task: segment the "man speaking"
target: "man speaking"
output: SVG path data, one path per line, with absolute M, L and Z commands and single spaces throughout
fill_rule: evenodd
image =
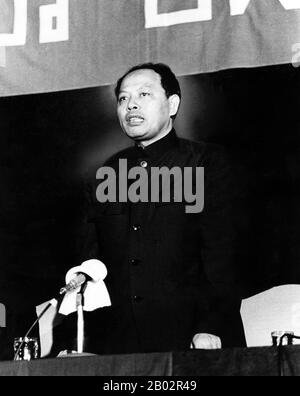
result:
M 108 271 L 106 282 L 112 305 L 89 314 L 87 326 L 88 346 L 86 352 L 112 354 L 185 350 L 192 348 L 212 349 L 246 345 L 240 313 L 240 298 L 236 293 L 236 233 L 234 225 L 234 205 L 233 192 L 236 188 L 231 170 L 223 150 L 205 143 L 188 141 L 177 137 L 173 124 L 181 102 L 181 90 L 175 75 L 166 64 L 149 64 L 134 66 L 116 84 L 117 112 L 122 130 L 133 140 L 134 145 L 113 156 L 105 165 L 106 169 L 112 169 L 115 173 L 116 200 L 105 197 L 104 180 L 98 175 L 90 196 L 88 222 L 93 233 L 92 244 L 88 244 L 84 259 L 98 258 L 105 263 Z M 199 168 L 204 169 L 204 186 L 199 186 L 200 179 L 194 176 L 188 184 L 194 192 L 204 190 L 204 205 L 199 211 L 187 210 L 186 194 L 177 194 L 180 188 L 185 185 L 186 169 L 193 169 L 193 176 Z M 161 183 L 160 190 L 153 193 L 153 176 L 151 172 L 155 169 L 176 169 L 178 173 L 171 177 L 167 186 Z M 130 169 L 141 169 L 149 176 L 145 181 L 137 180 L 120 180 L 125 175 L 120 167 L 120 161 Z M 143 183 L 149 199 L 130 199 L 132 194 L 119 191 L 125 184 L 131 192 L 143 189 Z M 106 186 L 106 190 L 112 187 L 110 181 Z M 166 195 L 171 199 L 164 199 Z

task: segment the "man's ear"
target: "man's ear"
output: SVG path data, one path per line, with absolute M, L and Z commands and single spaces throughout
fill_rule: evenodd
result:
M 168 98 L 169 101 L 170 117 L 175 116 L 177 114 L 180 104 L 180 97 L 176 94 L 172 95 Z

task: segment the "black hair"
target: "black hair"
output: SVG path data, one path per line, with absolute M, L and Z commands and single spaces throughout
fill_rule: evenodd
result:
M 179 96 L 180 100 L 182 96 L 180 85 L 175 75 L 171 69 L 166 64 L 160 63 L 143 63 L 145 64 L 140 64 L 129 69 L 117 82 L 115 89 L 115 93 L 117 100 L 119 95 L 122 83 L 125 78 L 131 73 L 140 70 L 148 69 L 153 71 L 160 75 L 161 79 L 161 84 L 164 89 L 166 93 L 167 98 L 175 94 Z M 176 115 L 172 117 L 174 119 Z

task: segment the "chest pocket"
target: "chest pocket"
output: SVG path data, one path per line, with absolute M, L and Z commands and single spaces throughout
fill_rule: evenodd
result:
M 201 212 L 197 213 L 198 212 L 190 212 L 191 207 L 194 205 L 186 201 L 181 202 L 165 202 L 155 203 L 154 207 L 155 213 L 155 217 L 159 220 L 161 225 L 169 226 L 173 225 L 180 225 L 183 231 L 185 226 L 190 227 L 193 223 L 198 223 L 201 218 Z
M 126 204 L 124 203 L 114 203 L 108 202 L 106 203 L 99 203 L 95 204 L 89 208 L 88 218 L 90 222 L 101 221 L 101 219 L 108 217 L 114 217 L 122 215 L 126 213 Z
M 169 208 L 173 210 L 174 210 L 178 209 L 176 210 L 180 211 L 184 210 L 186 205 L 190 205 L 188 203 L 184 201 L 180 202 L 176 202 L 170 201 L 172 202 L 160 202 L 154 203 L 155 208 L 159 209 L 160 208 L 164 209 Z
M 126 204 L 124 203 L 116 203 L 106 202 L 108 203 L 101 204 L 99 204 L 103 206 L 103 210 L 102 215 L 107 216 L 117 216 L 123 214 L 125 214 L 126 210 Z

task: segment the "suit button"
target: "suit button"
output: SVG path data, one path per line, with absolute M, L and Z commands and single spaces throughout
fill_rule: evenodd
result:
M 134 266 L 136 266 L 140 265 L 140 260 L 136 259 L 132 259 L 131 261 L 130 259 L 130 263 Z
M 141 167 L 146 168 L 148 165 L 149 164 L 145 161 L 141 161 L 140 164 Z
M 141 227 L 140 225 L 133 225 L 132 227 L 134 231 L 139 231 Z
M 143 298 L 143 297 L 135 295 L 134 297 L 133 295 L 133 300 L 135 303 L 139 303 L 142 302 Z

